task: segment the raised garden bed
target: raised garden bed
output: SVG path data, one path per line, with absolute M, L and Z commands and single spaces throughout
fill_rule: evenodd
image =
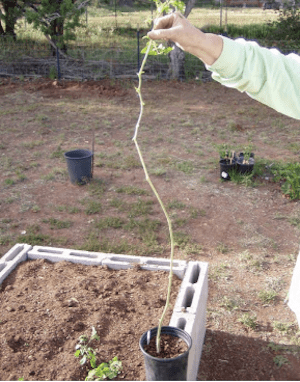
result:
M 123 366 L 123 371 L 116 379 L 133 380 L 145 380 L 143 360 L 138 344 L 140 335 L 150 327 L 156 326 L 165 302 L 165 292 L 168 281 L 167 264 L 166 260 L 94 253 L 42 247 L 33 247 L 18 244 L 0 259 L 0 281 L 2 285 L 0 293 L 1 316 L 0 329 L 0 341 L 1 345 L 0 358 L 2 380 L 16 380 L 20 378 L 27 380 L 84 380 L 87 374 L 87 365 L 80 366 L 79 360 L 74 357 L 75 347 L 81 334 L 90 335 L 92 326 L 97 330 L 101 340 L 91 342 L 97 353 L 98 362 L 107 362 L 117 355 Z M 173 311 L 169 310 L 167 320 L 174 326 L 178 326 L 190 332 L 195 341 L 191 354 L 193 367 L 189 372 L 189 379 L 196 379 L 200 358 L 205 329 L 205 306 L 207 294 L 207 267 L 205 263 L 177 261 L 175 265 L 175 273 L 172 300 Z M 203 322 L 195 321 L 201 312 Z M 197 309 L 201 298 L 201 311 Z

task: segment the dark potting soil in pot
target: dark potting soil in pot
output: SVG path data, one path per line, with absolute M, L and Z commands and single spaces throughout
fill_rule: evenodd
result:
M 157 353 L 156 348 L 156 336 L 151 339 L 149 345 L 144 345 L 144 350 L 150 355 L 157 358 L 173 358 L 178 356 L 184 353 L 189 349 L 185 341 L 177 337 L 171 335 L 165 334 L 161 334 L 161 346 L 160 353 Z

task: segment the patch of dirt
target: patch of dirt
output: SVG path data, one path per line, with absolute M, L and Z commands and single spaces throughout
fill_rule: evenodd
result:
M 0 340 L 1 346 L 0 357 L 1 369 L 0 374 L 1 380 L 17 380 L 22 377 L 26 380 L 84 380 L 90 367 L 89 363 L 80 367 L 79 360 L 74 355 L 79 336 L 83 334 L 90 338 L 94 326 L 101 340 L 92 340 L 89 344 L 97 353 L 97 365 L 103 362 L 107 362 L 117 355 L 122 362 L 123 370 L 117 379 L 122 380 L 145 380 L 144 360 L 139 347 L 139 337 L 147 330 L 157 326 L 157 319 L 161 314 L 165 303 L 168 274 L 161 271 L 145 271 L 136 267 L 132 269 L 115 271 L 105 267 L 87 266 L 65 262 L 51 263 L 44 260 L 22 262 L 3 282 L 0 294 L 1 313 L 0 330 Z M 173 306 L 181 281 L 175 276 L 171 302 Z M 166 321 L 170 320 L 172 309 L 168 309 Z
M 226 143 L 241 148 L 252 142 L 256 163 L 271 164 L 275 161 L 291 162 L 300 160 L 299 121 L 285 117 L 232 89 L 227 89 L 216 83 L 185 83 L 154 81 L 143 83 L 143 96 L 146 107 L 139 134 L 139 142 L 153 182 L 170 213 L 176 238 L 175 258 L 209 262 L 209 296 L 207 306 L 207 332 L 198 378 L 202 380 L 295 380 L 300 374 L 299 349 L 299 329 L 294 315 L 285 303 L 299 247 L 300 204 L 283 196 L 280 184 L 274 183 L 266 166 L 250 186 L 220 181 L 219 157 L 216 145 Z M 64 82 L 59 84 L 46 80 L 32 81 L 1 81 L 0 114 L 0 251 L 3 256 L 16 242 L 95 251 L 164 257 L 169 257 L 169 240 L 165 218 L 145 179 L 132 140 L 140 105 L 133 83 L 104 81 L 96 82 Z M 95 164 L 93 181 L 88 185 L 80 187 L 70 184 L 63 153 L 74 148 L 91 148 L 95 133 Z M 17 332 L 6 339 L 14 361 L 18 364 L 16 355 L 26 348 L 23 332 Z M 89 331 L 93 322 L 80 311 L 78 321 L 84 325 L 84 331 Z M 72 356 L 80 324 L 67 349 Z M 128 378 L 143 379 L 141 373 L 134 378 L 128 366 Z M 15 311 L 5 313 L 18 316 L 20 305 L 16 304 Z M 35 374 L 45 366 L 31 367 Z M 10 371 L 9 377 L 22 377 Z M 28 317 L 34 317 L 35 312 L 27 311 Z M 151 236 L 146 227 L 152 226 Z M 64 350 L 59 357 L 67 357 Z M 41 379 L 36 374 L 31 379 Z

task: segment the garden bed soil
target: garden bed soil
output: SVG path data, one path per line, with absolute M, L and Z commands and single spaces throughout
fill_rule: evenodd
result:
M 94 340 L 89 345 L 96 350 L 97 364 L 107 362 L 116 356 L 122 362 L 123 370 L 117 379 L 124 380 L 145 380 L 145 374 L 142 354 L 139 348 L 139 340 L 143 332 L 158 325 L 158 321 L 165 303 L 168 280 L 168 272 L 142 270 L 137 266 L 128 270 L 112 270 L 104 266 L 88 266 L 66 262 L 51 263 L 45 260 L 35 260 L 22 263 L 3 282 L 0 294 L 1 317 L 0 326 L 0 366 L 0 380 L 17 380 L 22 377 L 26 380 L 84 380 L 90 367 L 89 363 L 82 366 L 74 355 L 79 336 L 84 334 L 90 338 L 93 326 L 100 337 L 100 341 Z M 181 281 L 175 275 L 171 302 L 173 306 Z M 168 325 L 172 311 L 172 307 L 167 313 L 165 321 Z

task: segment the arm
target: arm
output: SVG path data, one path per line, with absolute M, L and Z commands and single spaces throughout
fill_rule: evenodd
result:
M 205 63 L 208 70 L 212 71 L 215 80 L 228 87 L 234 88 L 267 105 L 284 114 L 300 120 L 300 57 L 294 54 L 284 56 L 276 50 L 263 48 L 254 42 L 248 42 L 243 39 L 234 40 L 211 34 L 206 34 L 194 27 L 180 14 L 175 13 L 157 20 L 153 30 L 148 34 L 150 38 L 155 39 L 172 40 L 182 49 L 196 56 Z

